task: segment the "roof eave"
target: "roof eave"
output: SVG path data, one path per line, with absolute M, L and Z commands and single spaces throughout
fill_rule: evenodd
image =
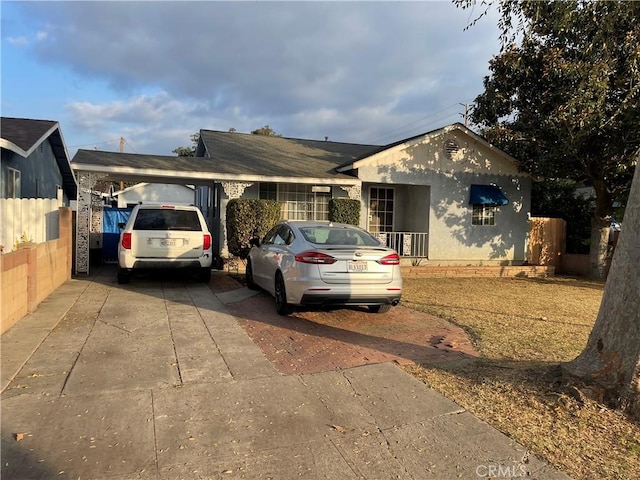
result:
M 241 174 L 235 174 L 197 171 L 170 171 L 159 169 L 142 169 L 130 167 L 84 164 L 73 162 L 72 169 L 76 171 L 122 175 L 132 175 L 140 177 L 152 177 L 156 178 L 160 177 L 190 180 L 195 179 L 216 182 L 236 181 L 239 182 L 262 182 L 285 183 L 295 183 L 329 185 L 343 185 L 348 186 L 361 185 L 361 180 L 354 177 L 347 178 L 327 177 L 297 177 L 273 175 Z

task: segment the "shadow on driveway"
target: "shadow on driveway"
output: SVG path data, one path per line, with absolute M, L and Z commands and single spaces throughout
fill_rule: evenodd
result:
M 273 300 L 268 294 L 262 292 L 248 299 L 227 305 L 229 312 L 234 315 L 247 333 L 282 374 L 308 373 L 349 368 L 362 365 L 387 362 L 402 364 L 431 364 L 478 357 L 466 333 L 462 329 L 434 316 L 399 306 L 384 314 L 372 314 L 366 308 L 300 309 L 290 316 L 281 316 L 276 313 Z

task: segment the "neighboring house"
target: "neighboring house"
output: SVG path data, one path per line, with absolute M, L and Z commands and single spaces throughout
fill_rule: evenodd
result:
M 157 183 L 152 183 L 142 182 L 122 190 L 113 192 L 111 197 L 117 202 L 115 206 L 119 208 L 133 208 L 137 203 L 160 202 L 164 202 L 172 204 L 193 204 L 195 200 L 195 187 L 175 184 Z
M 71 167 L 59 124 L 55 121 L 0 117 L 0 251 L 7 253 L 23 244 L 41 243 L 58 238 L 58 207 L 69 206 L 77 198 L 77 183 Z
M 357 199 L 362 203 L 360 226 L 375 234 L 407 259 L 425 259 L 430 264 L 522 264 L 526 258 L 530 205 L 531 179 L 519 171 L 517 161 L 461 124 L 457 123 L 385 146 L 368 145 L 201 130 L 195 158 L 128 154 L 79 150 L 72 162 L 84 191 L 90 191 L 96 179 L 115 179 L 117 175 L 152 182 L 177 182 L 196 185 L 196 204 L 202 208 L 213 232 L 219 240 L 219 252 L 225 257 L 225 211 L 228 200 L 234 198 L 274 199 L 282 203 L 282 218 L 295 219 L 328 220 L 328 200 L 339 197 Z
M 1 154 L 0 177 L 0 198 L 60 198 L 60 206 L 67 206 L 77 197 L 77 183 L 71 168 L 66 148 L 58 122 L 54 121 L 0 117 L 0 140 Z

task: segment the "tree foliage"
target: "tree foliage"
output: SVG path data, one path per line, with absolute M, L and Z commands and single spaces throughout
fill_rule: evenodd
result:
M 626 202 L 635 163 L 634 153 L 640 146 L 640 2 L 581 1 L 555 2 L 499 1 L 502 52 L 490 61 L 490 75 L 484 78 L 484 92 L 475 99 L 472 117 L 487 139 L 520 160 L 522 168 L 536 177 L 569 179 L 594 188 L 596 201 L 591 234 L 592 273 L 602 276 L 603 271 L 609 221 L 614 201 Z M 473 0 L 458 1 L 463 8 L 476 4 Z
M 251 131 L 251 133 L 256 135 L 271 136 L 275 136 L 280 137 L 281 135 L 276 133 L 269 125 L 266 125 L 262 127 L 255 130 Z
M 172 151 L 174 153 L 179 156 L 195 156 L 196 148 L 199 141 L 200 134 L 197 132 L 190 136 L 191 141 L 192 145 L 188 147 L 178 147 Z
M 542 217 L 561 218 L 566 221 L 566 253 L 575 254 L 588 254 L 590 237 L 591 221 L 595 207 L 593 198 L 589 196 L 576 195 L 576 190 L 578 186 L 573 180 L 555 179 L 542 182 L 534 182 L 532 186 L 531 213 L 532 217 Z

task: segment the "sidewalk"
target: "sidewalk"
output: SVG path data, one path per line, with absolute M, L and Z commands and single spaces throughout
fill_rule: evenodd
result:
M 60 287 L 38 308 L 1 337 L 2 421 L 2 479 L 79 478 L 83 479 L 352 478 L 379 479 L 535 478 L 544 480 L 568 478 L 527 453 L 524 448 L 393 365 L 386 363 L 312 374 L 280 375 L 225 307 L 254 294 L 245 289 L 215 294 L 206 286 L 195 282 L 134 278 L 129 286 L 116 285 L 114 270 L 105 267 L 89 278 L 74 279 Z

